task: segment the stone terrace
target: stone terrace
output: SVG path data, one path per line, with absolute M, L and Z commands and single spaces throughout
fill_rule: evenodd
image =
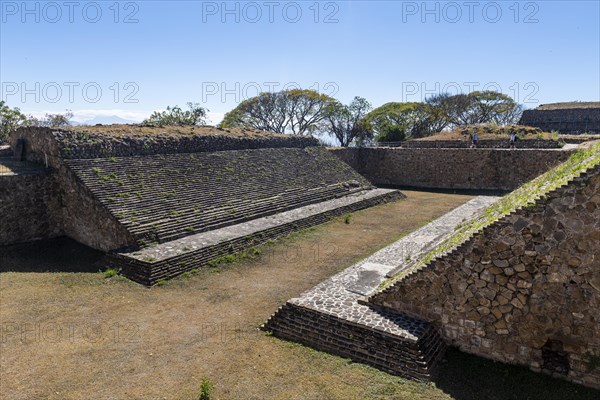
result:
M 323 148 L 316 147 L 303 149 L 292 148 L 277 149 L 238 150 L 204 153 L 156 155 L 137 157 L 103 158 L 88 160 L 65 160 L 67 164 L 94 195 L 137 239 L 137 245 L 144 245 L 150 242 L 162 243 L 193 234 L 236 224 L 310 204 L 348 195 L 372 188 L 370 183 L 344 163 L 340 162 Z
M 404 197 L 398 190 L 377 189 L 367 180 L 324 148 L 312 137 L 236 129 L 222 129 L 211 127 L 156 127 L 128 125 L 61 128 L 24 128 L 17 130 L 11 137 L 12 147 L 23 149 L 22 156 L 30 162 L 46 164 L 57 189 L 48 207 L 53 235 L 63 234 L 91 247 L 108 252 L 107 262 L 135 281 L 149 285 L 204 265 L 216 258 L 242 251 L 248 247 L 322 223 L 344 214 Z
M 399 314 L 368 306 L 364 301 L 365 296 L 374 292 L 386 279 L 387 275 L 409 268 L 432 247 L 453 233 L 455 226 L 473 217 L 499 198 L 480 196 L 349 268 L 302 294 L 299 298 L 291 299 L 273 316 L 264 324 L 263 329 L 271 331 L 277 336 L 291 340 L 375 366 L 383 370 L 409 378 L 424 381 L 429 380 L 443 351 L 444 345 L 434 328 L 425 322 Z
M 117 253 L 111 254 L 108 262 L 129 278 L 145 285 L 152 285 L 163 279 L 172 277 L 207 263 L 212 259 L 237 252 L 249 247 L 263 243 L 269 240 L 284 236 L 296 231 L 326 222 L 335 217 L 383 203 L 396 200 L 404 196 L 398 191 L 385 189 L 361 190 L 338 198 L 306 206 L 226 227 L 188 236 L 162 244 L 150 246 L 138 251 Z

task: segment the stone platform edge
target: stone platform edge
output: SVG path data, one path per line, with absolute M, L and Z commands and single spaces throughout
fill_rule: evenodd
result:
M 427 324 L 428 327 L 422 336 L 415 340 L 393 335 L 377 329 L 356 323 L 306 307 L 288 301 L 259 328 L 270 333 L 276 337 L 305 345 L 320 351 L 351 359 L 356 362 L 366 364 L 391 374 L 420 382 L 430 382 L 435 374 L 447 347 L 433 326 Z
M 250 236 L 242 236 L 204 247 L 156 262 L 143 260 L 114 252 L 108 253 L 105 259 L 105 265 L 119 270 L 120 274 L 136 282 L 147 286 L 151 286 L 162 280 L 170 279 L 190 270 L 207 265 L 210 260 L 226 255 L 240 252 L 250 247 L 262 244 L 268 241 L 283 237 L 298 231 L 322 224 L 347 213 L 361 210 L 401 199 L 405 197 L 400 191 L 390 191 L 383 194 L 349 204 L 290 222 L 282 224 L 257 232 Z

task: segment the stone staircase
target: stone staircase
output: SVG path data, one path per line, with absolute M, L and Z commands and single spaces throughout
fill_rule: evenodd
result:
M 281 148 L 229 151 L 206 153 L 155 155 L 139 157 L 111 158 L 84 160 L 64 160 L 94 195 L 136 238 L 139 246 L 152 242 L 164 243 L 187 236 L 245 222 L 262 216 L 271 215 L 303 206 L 360 192 L 371 187 L 370 183 L 345 164 L 340 162 L 325 149 L 316 147 L 303 149 Z
M 399 191 L 386 189 L 372 189 L 353 193 L 339 198 L 328 200 L 240 223 L 188 236 L 164 243 L 154 245 L 135 251 L 110 253 L 107 260 L 108 264 L 121 270 L 122 274 L 135 281 L 147 285 L 152 285 L 161 280 L 170 278 L 192 269 L 205 265 L 211 260 L 222 256 L 236 253 L 248 248 L 325 222 L 348 213 L 391 201 L 397 200 L 404 197 Z

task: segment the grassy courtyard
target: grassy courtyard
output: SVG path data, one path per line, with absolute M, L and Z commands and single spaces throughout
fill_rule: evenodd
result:
M 366 210 L 263 247 L 249 258 L 230 264 L 207 268 L 149 289 L 119 277 L 97 272 L 0 272 L 0 399 L 197 399 L 202 376 L 215 383 L 214 399 L 460 399 L 596 399 L 598 392 L 530 372 L 526 369 L 498 364 L 450 349 L 434 384 L 420 384 L 386 374 L 369 367 L 271 337 L 257 329 L 284 302 L 398 238 L 469 200 L 469 195 L 405 191 L 408 199 Z M 29 257 L 27 267 L 13 270 L 28 271 L 35 269 L 35 258 Z

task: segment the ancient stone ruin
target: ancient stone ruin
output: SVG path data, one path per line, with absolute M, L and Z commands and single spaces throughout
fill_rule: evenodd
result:
M 504 362 L 527 365 L 532 369 L 600 389 L 600 280 L 600 146 L 587 152 L 576 154 L 541 176 L 503 197 L 481 196 L 413 233 L 286 303 L 263 327 L 275 335 L 360 361 L 411 379 L 427 380 L 434 374 L 444 343 L 456 346 L 464 351 Z
M 149 285 L 185 272 L 211 260 L 326 221 L 336 216 L 402 197 L 400 191 L 375 188 L 364 178 L 317 143 L 314 138 L 234 130 L 227 131 L 206 127 L 184 128 L 157 128 L 123 126 L 83 127 L 70 130 L 55 130 L 43 128 L 20 129 L 12 136 L 13 144 L 23 143 L 26 160 L 48 166 L 42 174 L 26 178 L 6 177 L 7 183 L 4 187 L 6 199 L 0 236 L 3 244 L 65 235 L 93 248 L 107 252 L 106 264 L 120 269 L 122 274 L 138 282 Z M 21 200 L 36 199 L 26 210 L 21 212 Z M 23 218 L 23 213 L 36 214 L 35 218 Z
M 579 134 L 583 133 L 600 134 L 600 102 L 573 102 L 571 103 L 557 103 L 542 105 L 532 110 L 525 110 L 520 120 L 519 124 L 537 127 L 547 132 L 554 131 L 564 134 Z
M 296 298 L 289 300 L 261 327 L 277 336 L 366 363 L 388 372 L 420 381 L 430 381 L 448 345 L 488 358 L 519 365 L 600 389 L 600 147 L 586 144 L 572 148 L 468 149 L 433 146 L 426 148 L 364 148 L 326 149 L 309 137 L 207 127 L 153 127 L 119 125 L 59 129 L 33 128 L 17 130 L 11 139 L 11 150 L 0 151 L 0 203 L 0 245 L 65 236 L 106 253 L 103 265 L 115 266 L 124 276 L 148 286 L 248 248 L 351 212 L 405 197 L 397 187 L 480 190 L 481 195 L 330 278 Z

